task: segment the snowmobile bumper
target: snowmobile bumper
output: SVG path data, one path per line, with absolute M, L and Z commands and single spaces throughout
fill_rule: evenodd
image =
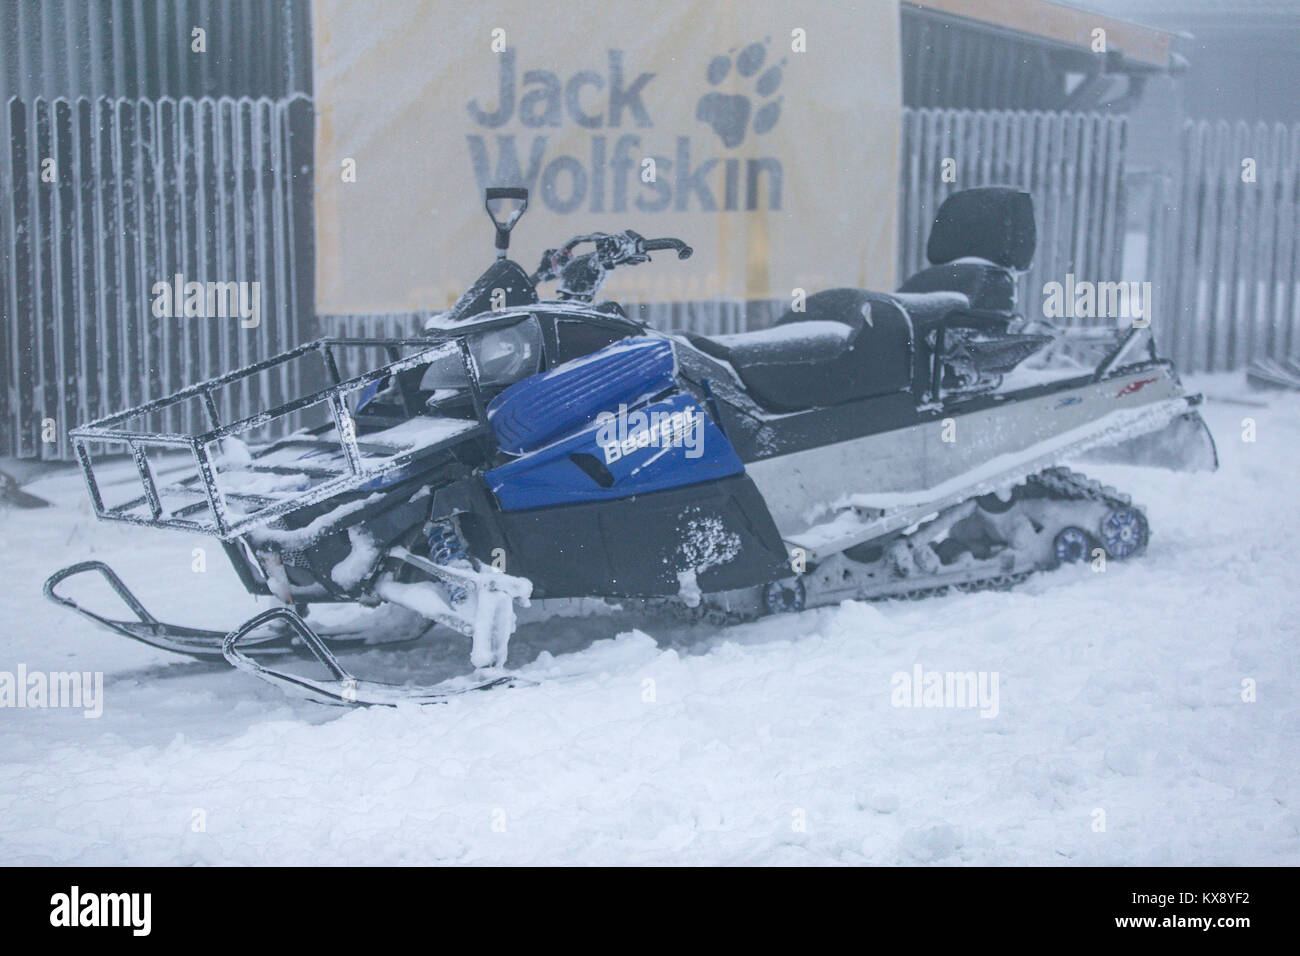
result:
M 501 674 L 460 682 L 453 680 L 434 686 L 400 685 L 357 679 L 345 669 L 324 642 L 300 616 L 287 607 L 275 607 L 255 616 L 225 637 L 222 646 L 223 657 L 234 667 L 270 683 L 293 695 L 322 703 L 339 705 L 394 706 L 405 703 L 428 704 L 445 702 L 448 698 L 472 691 L 515 685 L 521 682 L 519 678 Z M 267 666 L 249 657 L 241 645 L 250 642 L 256 646 L 255 632 L 265 624 L 281 621 L 329 672 L 329 679 L 316 679 L 293 674 Z
M 1115 444 L 1094 449 L 1082 457 L 1090 461 L 1113 462 L 1188 472 L 1215 471 L 1218 467 L 1217 449 L 1213 437 L 1200 413 L 1195 407 L 1201 400 L 1201 395 L 1187 397 L 1189 412 L 1175 418 L 1162 429 Z
M 112 569 L 100 560 L 89 560 L 58 570 L 46 580 L 43 590 L 47 599 L 66 607 L 99 626 L 156 648 L 186 654 L 202 660 L 221 660 L 223 655 L 224 632 L 183 626 L 160 621 L 152 615 Z M 69 578 L 91 572 L 99 573 L 131 612 L 135 619 L 111 618 L 84 607 L 71 598 L 56 592 L 57 586 Z M 265 654 L 285 654 L 294 652 L 284 635 L 265 635 L 257 643 L 257 652 Z

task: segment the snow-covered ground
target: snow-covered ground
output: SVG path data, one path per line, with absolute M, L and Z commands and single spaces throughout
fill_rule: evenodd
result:
M 1253 395 L 1234 377 L 1192 382 L 1212 396 L 1206 413 L 1224 465 L 1216 475 L 1186 475 L 1117 466 L 1083 467 L 1146 505 L 1154 533 L 1149 553 L 1134 564 L 1071 568 L 1040 576 L 1015 591 L 871 605 L 856 603 L 714 631 L 649 626 L 617 635 L 611 619 L 562 620 L 526 628 L 512 647 L 511 664 L 539 684 L 460 697 L 444 706 L 349 711 L 283 699 L 274 688 L 230 669 L 191 663 L 101 631 L 43 600 L 40 583 L 55 568 L 92 555 L 113 564 L 159 617 L 213 627 L 235 624 L 256 609 L 211 540 L 95 523 L 77 473 L 63 473 L 27 487 L 57 503 L 52 509 L 0 511 L 0 671 L 103 671 L 105 700 L 98 720 L 71 709 L 0 709 L 0 860 L 13 864 L 729 863 L 734 864 L 1300 864 L 1300 507 L 1300 396 Z M 997 674 L 997 710 L 897 707 L 895 674 L 922 670 Z M 442 649 L 421 645 L 373 650 L 347 659 L 361 676 L 425 680 L 454 673 L 467 656 L 467 640 Z M 194 571 L 194 548 L 206 548 L 207 571 Z M 1242 441 L 1245 418 L 1255 419 L 1256 442 Z

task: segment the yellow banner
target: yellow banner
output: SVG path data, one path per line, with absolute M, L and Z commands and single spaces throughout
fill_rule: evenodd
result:
M 778 297 L 839 285 L 889 288 L 894 279 L 900 80 L 897 0 L 801 3 L 761 0 L 723 5 L 682 0 L 576 0 L 566 3 L 478 2 L 464 5 L 397 0 L 318 0 L 313 4 L 317 143 L 317 308 L 322 314 L 443 309 L 491 262 L 493 232 L 481 204 L 486 186 L 524 185 L 531 191 L 530 209 L 515 231 L 510 254 L 531 272 L 544 250 L 583 232 L 634 230 L 649 238 L 675 236 L 695 247 L 694 258 L 680 262 L 670 253 L 615 273 L 604 295 L 639 302 Z

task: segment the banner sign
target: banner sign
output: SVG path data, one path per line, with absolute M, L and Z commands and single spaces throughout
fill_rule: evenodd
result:
M 604 294 L 638 302 L 777 297 L 839 285 L 889 288 L 894 278 L 900 103 L 898 0 L 791 4 L 776 0 L 705 6 L 685 1 L 434 4 L 412 0 L 318 0 L 313 4 L 317 148 L 317 308 L 324 314 L 442 309 L 481 272 L 492 256 L 492 228 L 481 206 L 484 187 L 523 185 L 531 191 L 530 208 L 515 233 L 510 254 L 531 271 L 544 250 L 583 232 L 634 230 L 647 237 L 678 236 L 696 249 L 688 262 L 668 255 L 615 274 Z

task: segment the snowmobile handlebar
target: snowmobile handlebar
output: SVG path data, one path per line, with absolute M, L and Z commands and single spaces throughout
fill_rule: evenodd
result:
M 576 236 L 557 249 L 549 249 L 544 252 L 538 270 L 530 277 L 534 283 L 560 278 L 570 264 L 582 259 L 595 260 L 601 271 L 608 271 L 620 265 L 635 264 L 649 261 L 649 253 L 654 251 L 675 250 L 679 259 L 689 258 L 694 250 L 682 240 L 670 237 L 647 239 L 630 229 L 618 234 L 594 233 Z M 574 249 L 586 242 L 594 243 L 595 251 L 581 256 L 574 256 Z

